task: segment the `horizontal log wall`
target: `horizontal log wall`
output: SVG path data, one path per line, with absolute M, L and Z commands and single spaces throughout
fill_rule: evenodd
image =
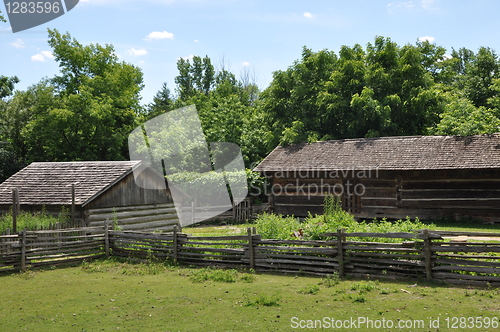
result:
M 272 178 L 270 193 L 272 197 L 271 207 L 275 213 L 305 217 L 310 213 L 315 214 L 322 214 L 324 197 L 329 194 L 341 196 L 345 207 L 348 206 L 351 212 L 359 219 L 383 218 L 398 219 L 408 216 L 425 220 L 447 217 L 457 220 L 461 218 L 470 217 L 481 219 L 487 222 L 500 223 L 500 170 L 495 169 L 487 170 L 464 169 L 460 170 L 389 171 L 385 170 L 357 171 L 340 171 L 336 172 L 320 171 L 287 172 L 277 173 Z M 344 204 L 348 199 L 350 204 Z
M 104 226 L 107 221 L 117 226 L 122 230 L 155 231 L 159 231 L 172 232 L 175 225 L 179 225 L 179 220 L 173 203 L 163 203 L 165 204 L 143 205 L 131 206 L 112 208 L 89 209 L 87 218 L 89 226 Z
M 412 233 L 345 233 L 341 231 L 325 234 L 325 240 L 282 240 L 264 239 L 252 229 L 246 235 L 228 236 L 191 236 L 178 232 L 176 228 L 173 233 L 155 233 L 109 230 L 105 227 L 78 228 L 49 231 L 23 232 L 13 235 L 0 236 L 0 271 L 5 271 L 82 261 L 110 255 L 145 262 L 168 259 L 188 264 L 201 266 L 214 265 L 225 267 L 249 267 L 259 271 L 303 273 L 326 275 L 334 273 L 356 277 L 399 278 L 414 277 L 445 281 L 451 283 L 475 285 L 500 285 L 500 235 L 493 233 L 478 233 L 423 231 Z

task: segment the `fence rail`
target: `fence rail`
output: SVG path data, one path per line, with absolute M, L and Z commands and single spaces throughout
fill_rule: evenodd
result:
M 227 236 L 190 236 L 176 230 L 172 233 L 154 233 L 131 231 L 114 231 L 105 226 L 38 231 L 24 231 L 17 234 L 0 236 L 0 271 L 6 271 L 83 261 L 111 255 L 138 261 L 147 261 L 153 258 L 168 259 L 192 265 L 216 265 L 224 267 L 246 266 L 261 271 L 325 274 L 338 273 L 343 276 L 390 278 L 414 277 L 445 281 L 458 284 L 485 285 L 500 285 L 500 234 L 488 233 L 440 232 L 424 230 L 412 233 L 347 233 L 342 230 L 324 235 L 325 240 L 286 240 L 264 239 L 253 229 L 248 229 L 247 235 Z M 375 239 L 391 239 L 379 242 Z

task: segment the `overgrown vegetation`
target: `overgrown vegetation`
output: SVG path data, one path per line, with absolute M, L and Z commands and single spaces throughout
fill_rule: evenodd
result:
M 389 221 L 385 218 L 379 220 L 365 221 L 358 222 L 351 213 L 343 210 L 338 196 L 331 195 L 325 197 L 323 215 L 309 215 L 303 222 L 299 221 L 299 219 L 292 216 L 285 216 L 265 213 L 259 216 L 255 221 L 257 231 L 263 238 L 274 239 L 295 239 L 300 238 L 310 240 L 326 239 L 320 235 L 325 233 L 334 232 L 341 228 L 348 232 L 366 232 L 377 233 L 400 232 L 411 232 L 418 229 L 435 229 L 435 224 L 424 224 L 418 218 L 411 220 L 408 216 L 405 220 Z M 370 238 L 366 237 L 361 240 L 372 241 L 380 241 L 380 238 Z M 384 239 L 385 242 L 390 241 L 397 241 L 401 239 Z
M 31 230 L 37 230 L 44 229 L 52 227 L 57 223 L 63 224 L 69 222 L 70 218 L 69 209 L 63 207 L 57 217 L 48 214 L 44 207 L 41 212 L 35 212 L 35 213 L 23 211 L 18 214 L 16 219 L 17 221 L 17 230 L 19 231 L 24 229 Z M 0 216 L 0 234 L 5 234 L 8 229 L 13 230 L 13 219 L 12 212 Z

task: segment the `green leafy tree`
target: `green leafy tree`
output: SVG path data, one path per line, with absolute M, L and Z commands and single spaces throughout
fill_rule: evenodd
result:
M 153 102 L 147 106 L 144 116 L 146 120 L 153 118 L 170 110 L 174 109 L 174 100 L 169 88 L 168 89 L 167 83 L 163 83 L 161 88 L 153 98 Z
M 61 69 L 61 74 L 31 87 L 27 91 L 14 95 L 5 111 L 12 116 L 4 128 L 9 131 L 8 136 L 19 155 L 23 156 L 26 162 L 37 161 L 104 160 L 122 160 L 128 158 L 127 136 L 137 123 L 137 115 L 140 111 L 139 94 L 142 87 L 142 73 L 138 68 L 118 60 L 113 47 L 109 45 L 104 46 L 96 45 L 83 46 L 68 34 L 62 34 L 55 30 L 49 30 L 49 44 L 53 49 L 53 54 Z
M 15 84 L 19 83 L 19 79 L 15 76 L 11 77 L 1 76 L 0 74 L 0 99 L 2 99 L 9 96 L 13 93 Z
M 500 132 L 500 120 L 498 112 L 492 109 L 483 106 L 477 107 L 474 105 L 472 101 L 462 97 L 454 96 L 445 107 L 444 112 L 440 115 L 441 121 L 429 131 L 433 134 L 442 135 L 456 135 L 465 136 L 479 134 L 483 134 Z
M 491 88 L 495 79 L 500 78 L 500 63 L 498 57 L 494 51 L 489 48 L 481 47 L 477 53 L 468 64 L 465 69 L 464 80 L 464 91 L 466 96 L 478 107 L 482 106 L 487 107 L 488 106 L 488 99 L 494 97 L 495 92 Z
M 437 115 L 442 112 L 443 102 L 434 80 L 442 71 L 436 62 L 444 60 L 444 49 L 425 43 L 399 46 L 388 38 L 376 37 L 374 43 L 369 43 L 364 50 L 359 44 L 352 47 L 343 46 L 338 55 L 326 50 L 315 53 L 304 47 L 301 60 L 296 62 L 285 71 L 275 71 L 273 81 L 269 88 L 264 91 L 261 96 L 265 111 L 270 115 L 275 143 L 286 144 L 317 140 L 380 136 L 425 134 L 428 127 L 438 121 Z

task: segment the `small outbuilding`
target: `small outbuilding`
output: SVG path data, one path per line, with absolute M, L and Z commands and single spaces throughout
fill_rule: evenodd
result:
M 500 222 L 500 134 L 465 136 L 419 136 L 368 138 L 336 140 L 277 147 L 254 169 L 270 179 L 270 209 L 276 213 L 304 217 L 309 214 L 322 214 L 324 195 L 333 194 L 341 197 L 343 208 L 350 211 L 359 219 L 383 218 L 396 219 L 408 217 L 434 221 L 441 217 L 456 219 L 471 217 L 490 222 Z
M 13 190 L 17 188 L 19 200 L 20 210 L 34 212 L 43 210 L 50 214 L 56 215 L 62 211 L 63 207 L 68 211 L 74 211 L 73 217 L 80 226 L 93 226 L 102 225 L 107 221 L 116 223 L 124 230 L 158 230 L 167 231 L 172 230 L 174 225 L 179 225 L 178 219 L 172 197 L 167 185 L 154 186 L 165 182 L 165 178 L 151 169 L 141 166 L 141 161 L 93 161 L 89 162 L 34 162 L 0 184 L 0 213 L 11 212 L 13 200 Z

